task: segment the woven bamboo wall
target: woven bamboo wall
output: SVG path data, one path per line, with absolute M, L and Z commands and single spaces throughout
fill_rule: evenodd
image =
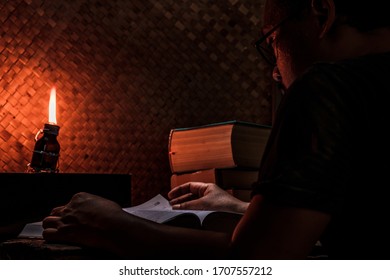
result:
M 171 128 L 191 126 L 234 119 L 271 124 L 271 104 L 269 72 L 254 49 L 253 44 L 258 35 L 262 0 L 223 0 L 213 1 L 165 0 L 161 1 L 147 0 L 81 0 L 73 1 L 51 0 L 1 0 L 0 5 L 0 161 L 2 172 L 23 172 L 31 159 L 35 133 L 47 122 L 49 93 L 54 84 L 57 88 L 57 120 L 61 128 L 58 138 L 61 145 L 60 172 L 107 173 L 133 173 L 133 203 L 137 204 L 158 193 L 166 193 L 169 188 L 170 171 L 167 153 L 168 134 Z

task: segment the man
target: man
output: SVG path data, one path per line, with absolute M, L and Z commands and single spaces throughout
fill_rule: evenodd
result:
M 390 140 L 386 128 L 390 120 L 387 107 L 390 102 L 390 92 L 387 80 L 390 76 L 390 27 L 385 1 L 373 0 L 364 4 L 350 0 L 268 0 L 264 11 L 264 26 L 265 38 L 258 40 L 258 49 L 263 52 L 270 47 L 272 52 L 261 53 L 274 64 L 274 76 L 287 90 L 281 104 L 263 159 L 259 180 L 254 189 L 252 200 L 232 235 L 220 233 L 172 227 L 149 222 L 125 213 L 118 205 L 110 201 L 85 193 L 78 194 L 65 206 L 54 209 L 51 215 L 44 220 L 44 237 L 50 241 L 64 241 L 108 250 L 126 258 L 153 257 L 164 257 L 166 252 L 170 252 L 172 258 L 226 258 L 305 259 L 317 241 L 321 240 L 328 250 L 329 257 L 337 259 L 370 259 L 387 258 L 389 231 L 384 223 L 388 215 L 386 174 L 389 169 L 388 157 Z M 186 202 L 187 191 L 194 193 L 201 189 L 200 200 L 204 202 L 219 189 L 214 185 L 199 183 L 190 183 L 182 186 L 170 195 L 176 205 Z M 225 206 L 230 200 L 223 200 L 223 194 L 220 198 Z

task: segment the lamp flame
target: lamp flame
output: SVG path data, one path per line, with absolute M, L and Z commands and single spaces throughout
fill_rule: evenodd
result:
M 54 86 L 51 90 L 50 96 L 49 107 L 49 123 L 52 124 L 57 124 L 56 113 L 56 89 Z

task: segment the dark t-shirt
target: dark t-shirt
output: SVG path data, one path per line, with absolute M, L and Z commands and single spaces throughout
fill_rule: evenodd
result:
M 390 59 L 390 53 L 386 53 L 333 63 L 317 63 L 292 84 L 279 106 L 278 116 L 273 127 L 263 158 L 259 181 L 255 186 L 254 194 L 262 193 L 264 197 L 284 206 L 306 208 L 328 213 L 332 215 L 332 220 L 321 240 L 330 258 L 337 259 L 390 259 L 390 228 L 388 224 L 390 217 Z

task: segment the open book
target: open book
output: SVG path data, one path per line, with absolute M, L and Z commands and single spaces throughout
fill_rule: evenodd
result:
M 159 223 L 167 224 L 177 226 L 195 228 L 202 228 L 207 230 L 222 231 L 232 231 L 243 214 L 238 213 L 214 211 L 196 210 L 173 210 L 168 200 L 159 194 L 144 203 L 134 207 L 124 208 L 125 211 L 139 217 Z
M 122 208 L 126 212 L 145 219 L 158 223 L 184 227 L 197 228 L 202 228 L 208 230 L 229 232 L 233 230 L 235 226 L 242 216 L 240 213 L 213 211 L 195 210 L 173 210 L 168 200 L 161 195 L 159 194 L 142 204 L 132 207 Z M 23 238 L 41 238 L 43 230 L 42 226 L 42 222 L 28 223 L 21 232 L 18 237 Z

